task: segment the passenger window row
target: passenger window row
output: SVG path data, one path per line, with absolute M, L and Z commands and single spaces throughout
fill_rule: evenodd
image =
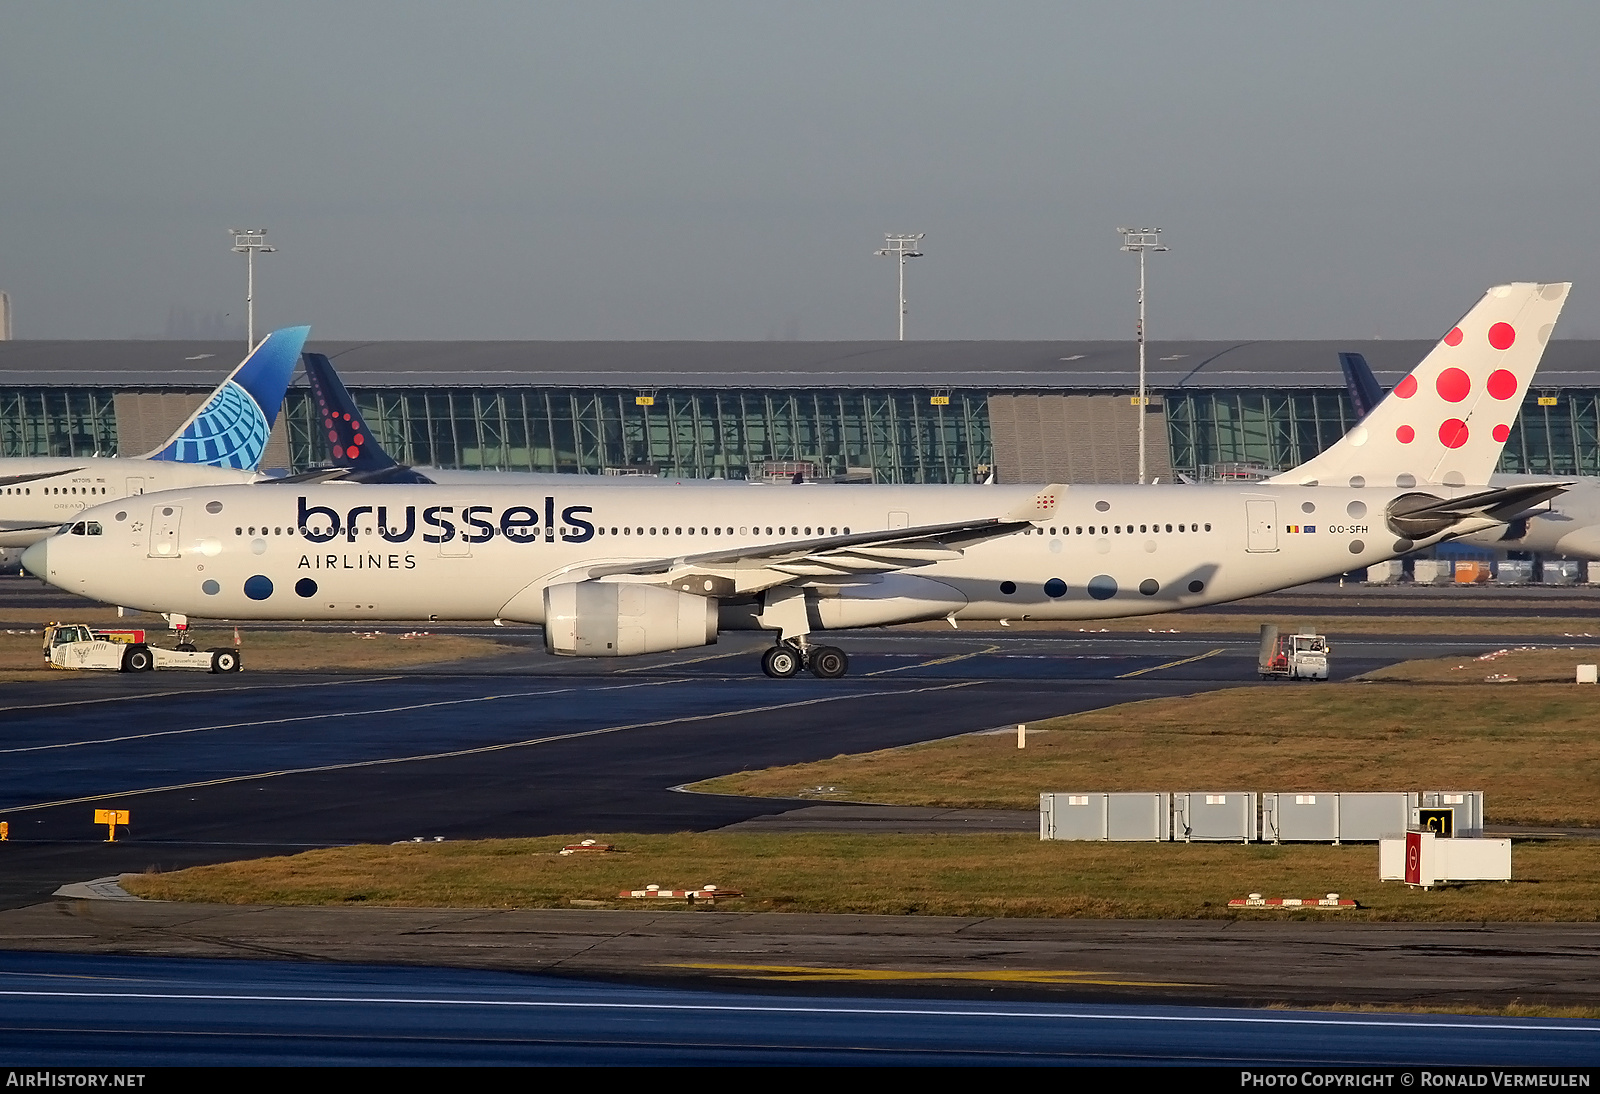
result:
M 1135 534 L 1135 526 L 1131 524 L 1125 525 L 1118 524 L 1111 526 L 1100 525 L 1097 532 L 1095 525 L 1083 526 L 1058 526 L 1060 535 L 1088 535 Z M 1161 533 L 1163 529 L 1167 533 L 1173 533 L 1175 529 L 1173 524 L 1142 524 L 1137 526 L 1137 532 L 1141 534 Z M 1056 536 L 1059 532 L 1057 526 L 1026 528 L 1023 534 L 1028 535 L 1036 534 Z M 1179 523 L 1176 527 L 1176 533 L 1201 532 L 1201 525 L 1193 523 Z M 1202 529 L 1206 532 L 1212 532 L 1212 523 L 1205 523 Z

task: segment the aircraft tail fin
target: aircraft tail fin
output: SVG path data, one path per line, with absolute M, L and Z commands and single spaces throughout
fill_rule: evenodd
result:
M 1346 485 L 1485 484 L 1492 474 L 1569 291 L 1570 283 L 1515 283 L 1491 288 L 1410 374 L 1380 400 L 1369 416 L 1326 451 L 1297 467 L 1266 480 L 1273 483 Z
M 328 358 L 321 353 L 303 353 L 306 376 L 311 388 L 318 415 L 327 437 L 334 465 L 362 472 L 382 471 L 399 465 L 379 443 L 363 419 L 358 406 L 340 379 Z
M 310 328 L 303 326 L 280 329 L 268 335 L 164 444 L 142 458 L 250 470 L 257 470 Z
M 1339 353 L 1339 359 L 1354 412 L 1358 422 L 1369 416 L 1385 394 L 1362 353 Z

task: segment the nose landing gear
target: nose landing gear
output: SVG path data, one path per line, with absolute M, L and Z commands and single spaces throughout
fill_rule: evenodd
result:
M 808 668 L 817 678 L 830 679 L 844 677 L 848 671 L 849 661 L 844 651 L 836 647 L 803 645 L 792 642 L 781 642 L 765 652 L 762 657 L 762 669 L 765 674 L 773 678 L 788 678 L 797 675 L 802 668 Z

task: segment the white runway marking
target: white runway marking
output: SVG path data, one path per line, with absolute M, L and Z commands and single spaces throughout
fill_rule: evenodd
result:
M 535 691 L 507 693 L 390 707 L 285 717 L 171 730 L 162 730 L 104 738 L 0 749 L 0 755 L 45 751 L 223 730 L 249 728 L 301 722 L 405 712 L 424 709 L 496 701 L 505 699 L 538 697 L 586 690 L 598 692 L 687 682 L 670 680 L 634 684 L 603 686 L 586 689 L 573 686 Z
M 719 719 L 795 708 L 837 701 L 894 695 L 898 696 L 974 686 L 978 681 L 962 682 L 908 690 L 839 694 L 786 703 L 670 718 L 448 751 L 269 771 L 161 786 L 109 792 L 47 802 L 3 807 L 8 814 L 84 803 L 302 774 L 320 773 L 404 763 L 455 758 L 585 738 L 638 729 L 654 728 L 688 722 Z M 694 682 L 690 680 L 669 680 L 617 686 L 622 687 L 649 687 Z M 312 716 L 308 719 L 340 717 L 336 714 Z
M 634 666 L 615 670 L 618 674 L 648 671 L 663 671 L 687 665 L 728 658 L 749 656 L 750 650 L 737 650 L 721 653 L 697 657 L 665 663 L 645 666 Z
M 1471 1021 L 1391 1017 L 1207 1014 L 1110 1013 L 947 1006 L 939 1007 L 831 1006 L 811 1004 L 735 1003 L 613 1002 L 386 996 L 227 994 L 170 992 L 0 990 L 0 997 L 191 1001 L 196 1002 L 373 1004 L 377 1005 L 639 1011 L 708 1012 L 813 1015 L 892 1016 L 1028 1019 L 1042 1020 L 1325 1027 L 1490 1030 L 1549 1033 L 1562 1032 L 1600 1034 L 1600 1022 L 1583 1025 L 1549 1025 L 1535 1019 L 1518 1022 L 1490 1019 Z

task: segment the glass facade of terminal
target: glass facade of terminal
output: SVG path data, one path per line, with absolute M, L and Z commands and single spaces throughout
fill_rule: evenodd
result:
M 820 389 L 797 391 L 665 390 L 643 395 L 638 390 L 554 389 L 393 389 L 352 392 L 380 443 L 402 463 L 452 468 L 591 473 L 644 472 L 676 477 L 758 478 L 768 462 L 810 463 L 822 477 L 848 474 L 878 482 L 965 483 L 992 462 L 985 392 L 966 390 L 941 391 L 942 404 L 923 391 Z M 327 461 L 327 451 L 307 392 L 295 391 L 288 400 L 290 454 L 297 469 Z
M 961 389 L 938 393 L 949 402 L 935 405 L 927 390 L 661 391 L 645 396 L 634 390 L 506 388 L 502 389 L 373 389 L 355 393 L 380 442 L 404 463 L 455 468 L 577 472 L 638 471 L 672 476 L 741 478 L 759 476 L 767 463 L 794 461 L 813 464 L 821 475 L 853 474 L 879 482 L 966 482 L 981 478 L 994 458 L 985 391 Z M 1337 388 L 1293 391 L 1250 388 L 1167 393 L 1164 399 L 1173 469 L 1191 477 L 1206 478 L 1210 469 L 1234 464 L 1286 470 L 1331 445 L 1354 423 L 1347 395 Z M 118 434 L 111 388 L 0 387 L 0 456 L 82 456 L 116 453 Z M 1505 472 L 1600 475 L 1600 392 L 1593 389 L 1534 389 L 1525 400 L 1499 466 Z M 284 407 L 293 470 L 325 464 L 329 455 L 306 391 L 294 390 Z
M 1343 390 L 1232 389 L 1170 393 L 1164 397 L 1173 470 L 1198 478 L 1212 477 L 1213 469 L 1244 465 L 1285 471 L 1328 448 L 1356 423 L 1350 402 Z M 1600 392 L 1590 389 L 1534 389 L 1527 395 L 1498 465 L 1502 472 L 1568 475 L 1600 475 Z
M 117 435 L 113 390 L 98 388 L 0 387 L 0 457 L 116 455 Z

